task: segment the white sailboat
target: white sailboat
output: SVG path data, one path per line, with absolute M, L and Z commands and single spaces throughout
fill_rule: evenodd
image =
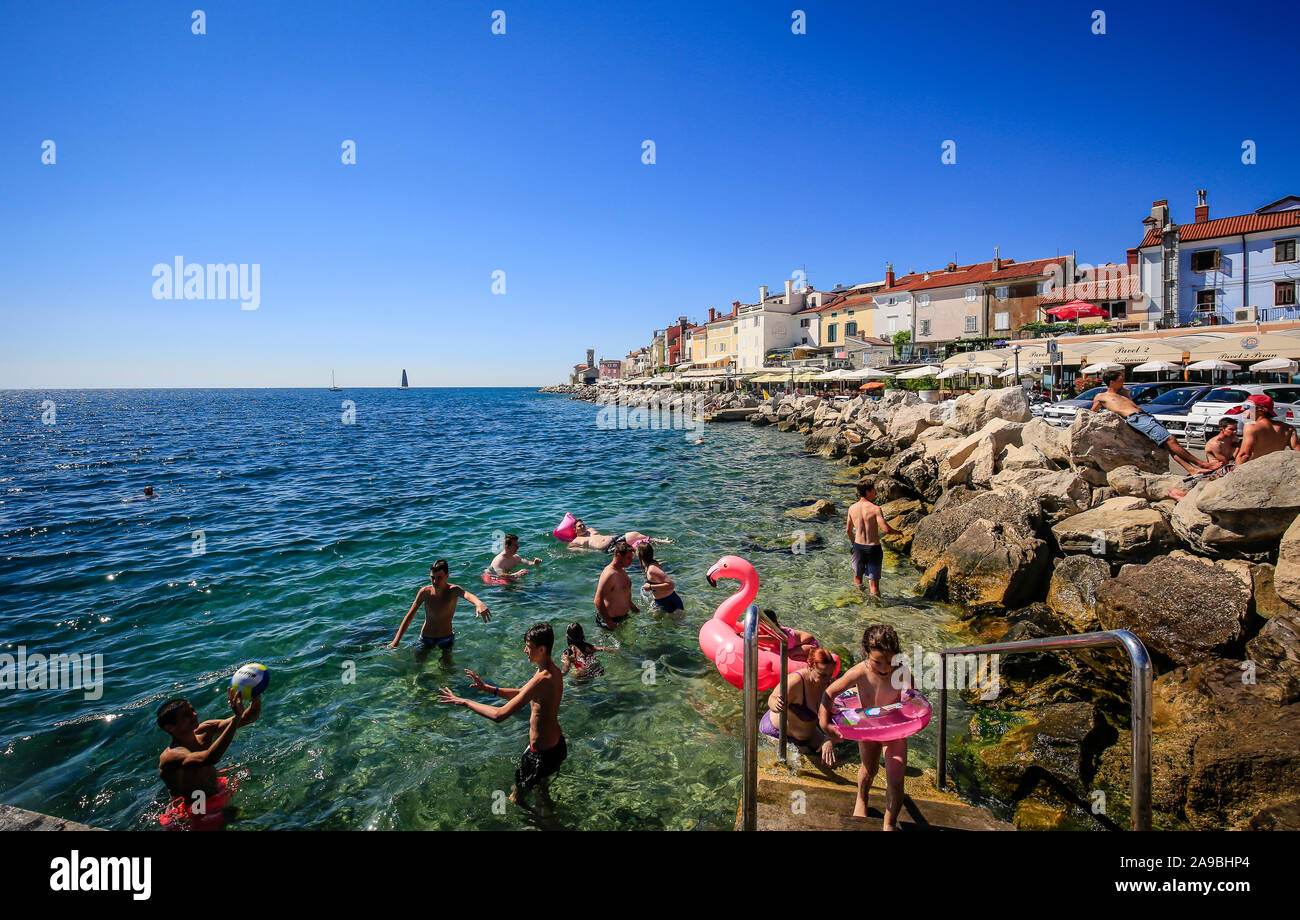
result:
M 330 392 L 341 392 L 342 388 L 338 387 L 335 383 L 334 376 L 334 372 L 332 369 L 331 374 L 331 383 L 329 389 Z
M 408 381 L 407 372 L 403 368 L 402 373 L 400 389 L 403 390 L 409 389 L 409 385 Z

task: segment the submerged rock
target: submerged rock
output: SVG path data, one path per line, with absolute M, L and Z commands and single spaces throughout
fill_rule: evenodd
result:
M 786 511 L 785 516 L 803 520 L 814 520 L 834 516 L 837 511 L 835 506 L 832 502 L 825 500 L 819 500 L 811 504 L 803 507 L 795 508 Z
M 1050 609 L 1069 624 L 1073 631 L 1081 633 L 1100 630 L 1100 625 L 1096 611 L 1098 589 L 1110 576 L 1110 566 L 1105 560 L 1094 556 L 1081 554 L 1068 556 L 1057 561 L 1050 580 L 1046 603 Z

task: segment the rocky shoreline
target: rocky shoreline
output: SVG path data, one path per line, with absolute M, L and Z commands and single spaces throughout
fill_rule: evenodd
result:
M 1216 481 L 1200 483 L 1179 503 L 1166 495 L 1182 478 L 1169 474 L 1169 456 L 1110 413 L 1082 411 L 1068 430 L 1033 419 L 1023 390 L 1005 388 L 975 392 L 943 405 L 926 404 L 910 391 L 890 390 L 878 402 L 860 397 L 834 404 L 815 396 L 779 396 L 762 402 L 746 394 L 705 394 L 706 410 L 757 407 L 749 422 L 805 435 L 805 450 L 849 466 L 844 487 L 871 476 L 887 520 L 903 533 L 883 540 L 918 566 L 917 593 L 956 604 L 969 631 L 983 642 L 1123 628 L 1138 634 L 1154 659 L 1153 826 L 1172 829 L 1300 829 L 1300 452 L 1279 452 L 1251 461 Z M 968 737 L 953 746 L 958 785 L 991 792 L 1011 808 L 1017 827 L 1092 829 L 1129 826 L 1128 659 L 1116 651 L 1008 656 L 1002 660 L 1000 696 L 980 704 Z M 623 393 L 629 405 L 683 408 L 699 394 Z M 545 390 L 595 402 L 603 391 L 596 387 L 556 387 Z M 840 513 L 829 502 L 807 510 L 819 517 Z

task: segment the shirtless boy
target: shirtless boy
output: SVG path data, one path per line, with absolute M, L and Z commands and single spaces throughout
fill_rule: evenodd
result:
M 820 728 L 827 738 L 822 747 L 822 759 L 829 766 L 835 765 L 834 742 L 844 737 L 832 721 L 832 701 L 849 687 L 857 687 L 862 708 L 885 706 L 899 701 L 904 691 L 911 688 L 910 676 L 905 672 L 895 676 L 896 667 L 893 663 L 900 654 L 900 644 L 894 628 L 886 624 L 868 626 L 862 637 L 862 649 L 867 658 L 849 669 L 830 685 L 821 699 L 818 716 Z M 883 753 L 886 771 L 886 800 L 882 830 L 895 830 L 903 799 L 903 783 L 907 757 L 907 738 L 886 742 L 858 741 L 861 764 L 858 773 L 858 786 L 854 816 L 866 818 L 868 796 Z
M 1256 419 L 1246 424 L 1241 443 L 1236 455 L 1237 466 L 1250 460 L 1278 451 L 1289 449 L 1300 450 L 1300 441 L 1295 428 L 1276 418 L 1273 398 L 1265 394 L 1252 394 L 1246 401 L 1254 407 Z
M 450 650 L 455 642 L 452 621 L 459 599 L 463 598 L 473 604 L 477 615 L 486 622 L 490 620 L 490 609 L 473 594 L 461 587 L 448 582 L 449 570 L 447 560 L 439 559 L 431 566 L 430 573 L 431 584 L 420 589 L 408 612 L 405 616 L 393 641 L 388 645 L 389 649 L 398 647 L 418 608 L 423 604 L 425 611 L 425 619 L 420 636 L 421 651 L 427 652 L 435 647 L 444 650 Z
M 594 597 L 594 604 L 599 624 L 607 627 L 615 625 L 627 619 L 631 612 L 640 612 L 631 599 L 631 582 L 626 570 L 634 557 L 634 551 L 626 541 L 621 540 L 612 545 L 613 557 L 601 573 Z
M 520 795 L 536 787 L 539 792 L 539 805 L 549 808 L 548 779 L 556 773 L 567 756 L 567 744 L 557 718 L 563 687 L 563 678 L 551 655 L 554 641 L 553 630 L 548 622 L 531 625 L 525 634 L 524 648 L 529 661 L 536 665 L 536 672 L 521 689 L 492 686 L 470 670 L 465 671 L 476 690 L 489 693 L 506 701 L 503 705 L 494 706 L 461 698 L 445 687 L 440 690 L 440 701 L 466 707 L 498 724 L 529 704 L 529 744 L 516 771 L 510 800 L 518 805 Z
M 157 712 L 158 725 L 171 736 L 171 743 L 159 758 L 159 775 L 173 797 L 183 797 L 189 803 L 196 792 L 201 790 L 207 797 L 215 796 L 219 791 L 217 765 L 232 741 L 238 728 L 255 722 L 260 713 L 262 696 L 255 697 L 246 710 L 237 691 L 231 687 L 227 694 L 232 716 L 224 719 L 211 719 L 200 722 L 192 705 L 185 699 L 172 699 L 162 705 Z
M 1124 389 L 1125 372 L 1121 370 L 1108 370 L 1101 376 L 1108 389 L 1096 397 L 1091 405 L 1091 412 L 1104 408 L 1121 416 L 1130 427 L 1158 445 L 1165 447 L 1179 464 L 1191 474 L 1197 474 L 1214 470 L 1216 466 L 1199 460 L 1189 453 L 1155 418 L 1138 407 Z
M 1237 436 L 1237 423 L 1234 417 L 1225 416 L 1219 420 L 1218 434 L 1207 442 L 1205 450 L 1207 461 L 1216 465 L 1220 468 L 1233 462 L 1240 443 Z
M 861 588 L 864 572 L 869 580 L 870 594 L 880 597 L 879 583 L 883 561 L 883 552 L 880 542 L 880 535 L 901 533 L 888 524 L 879 506 L 874 503 L 875 493 L 874 481 L 865 478 L 857 484 L 858 500 L 849 508 L 846 532 L 850 540 L 855 586 Z
M 487 573 L 502 576 L 518 577 L 526 571 L 524 567 L 541 565 L 541 558 L 535 558 L 530 561 L 523 558 L 518 554 L 519 544 L 519 537 L 514 534 L 505 534 L 504 549 L 492 560 Z

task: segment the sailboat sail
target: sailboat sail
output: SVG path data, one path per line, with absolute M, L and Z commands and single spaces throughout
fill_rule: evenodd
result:
M 407 373 L 404 368 L 402 372 L 401 385 L 401 389 L 406 389 L 409 387 Z

